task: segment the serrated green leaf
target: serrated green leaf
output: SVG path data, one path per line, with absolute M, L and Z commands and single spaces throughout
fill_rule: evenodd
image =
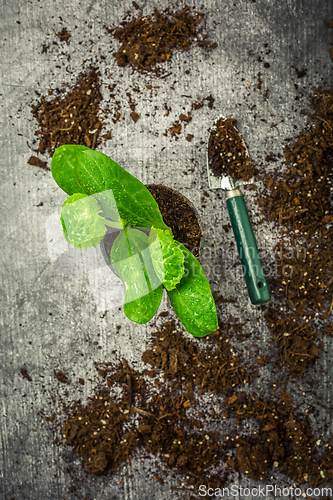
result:
M 113 267 L 124 283 L 125 295 L 124 314 L 131 320 L 137 323 L 143 324 L 148 322 L 156 313 L 162 299 L 163 289 L 161 282 L 157 278 L 150 256 L 148 236 L 141 231 L 127 227 L 119 234 L 114 243 L 111 250 L 110 260 Z
M 214 331 L 218 328 L 217 316 L 215 303 L 212 295 L 209 283 L 198 260 L 180 243 L 180 248 L 184 254 L 185 258 L 185 272 L 179 284 L 176 285 L 175 289 L 167 292 L 172 306 L 177 316 L 187 331 L 197 337 L 202 337 Z
M 66 241 L 75 247 L 82 248 L 94 247 L 99 243 L 106 233 L 106 228 L 104 223 L 104 219 L 99 216 L 100 208 L 97 201 L 93 197 L 80 193 L 75 193 L 64 202 L 61 215 L 61 221 Z
M 149 244 L 150 252 L 154 268 L 157 275 L 167 290 L 172 290 L 179 283 L 184 272 L 184 255 L 179 246 L 180 244 L 175 240 L 170 230 L 164 230 L 156 228 L 152 228 L 149 237 Z

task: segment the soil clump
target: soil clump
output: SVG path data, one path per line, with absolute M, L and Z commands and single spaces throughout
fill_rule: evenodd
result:
M 220 118 L 211 130 L 208 143 L 208 156 L 209 166 L 216 177 L 226 176 L 230 176 L 235 180 L 249 181 L 255 174 L 256 170 L 251 160 L 248 155 L 243 139 L 237 129 L 237 120 L 230 118 L 228 119 Z
M 205 22 L 205 14 L 185 5 L 181 10 L 173 11 L 169 6 L 160 13 L 156 7 L 152 16 L 143 16 L 134 17 L 130 20 L 124 19 L 119 27 L 110 29 L 105 27 L 120 44 L 120 49 L 114 55 L 118 66 L 123 67 L 129 65 L 141 73 L 150 72 L 160 75 L 161 71 L 160 65 L 170 60 L 175 50 L 184 51 L 189 51 L 193 43 L 207 51 L 217 48 L 217 44 L 208 42 L 207 36 L 204 32 Z
M 191 203 L 180 193 L 161 184 L 155 185 L 147 185 L 147 188 L 152 194 L 158 205 L 164 221 L 169 228 L 171 229 L 175 239 L 183 244 L 192 252 L 194 256 L 199 257 L 199 253 L 200 243 L 203 236 L 195 209 Z
M 37 166 L 38 167 L 46 170 L 50 170 L 50 168 L 48 167 L 46 162 L 35 156 L 31 156 L 28 161 L 27 163 L 33 166 Z
M 81 73 L 78 78 L 76 84 L 66 93 L 65 89 L 57 89 L 54 91 L 57 96 L 50 100 L 45 97 L 37 94 L 40 98 L 40 102 L 36 105 L 32 105 L 32 113 L 38 123 L 38 129 L 35 133 L 39 138 L 38 152 L 42 154 L 48 153 L 51 157 L 56 148 L 62 145 L 71 144 L 84 145 L 94 150 L 101 142 L 100 134 L 103 124 L 102 119 L 99 115 L 100 108 L 100 104 L 102 97 L 100 87 L 99 72 L 93 68 L 87 73 Z M 49 91 L 49 95 L 53 95 L 53 91 Z

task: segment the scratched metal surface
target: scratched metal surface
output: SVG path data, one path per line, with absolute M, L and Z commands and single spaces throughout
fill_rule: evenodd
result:
M 151 327 L 135 325 L 126 319 L 119 307 L 103 311 L 108 301 L 96 293 L 97 271 L 81 262 L 78 254 L 68 255 L 62 262 L 54 248 L 50 248 L 48 237 L 56 229 L 55 216 L 66 196 L 55 184 L 49 172 L 27 165 L 36 126 L 28 104 L 35 100 L 35 89 L 42 93 L 73 81 L 98 51 L 107 57 L 99 65 L 104 85 L 118 81 L 125 119 L 112 128 L 113 139 L 99 148 L 145 183 L 161 183 L 178 189 L 192 201 L 200 214 L 206 237 L 206 250 L 201 258 L 214 290 L 219 290 L 227 298 L 236 298 L 236 304 L 225 304 L 225 317 L 232 316 L 254 331 L 263 352 L 270 349 L 266 342 L 270 339 L 261 310 L 250 305 L 244 284 L 231 267 L 236 257 L 230 251 L 232 234 L 223 232 L 222 225 L 229 223 L 226 209 L 215 190 L 209 190 L 205 166 L 205 146 L 209 127 L 219 113 L 236 117 L 252 158 L 259 161 L 267 152 L 282 153 L 285 138 L 295 137 L 306 121 L 299 111 L 307 102 L 310 87 L 330 78 L 332 65 L 328 57 L 329 29 L 322 21 L 333 17 L 333 3 L 329 0 L 276 0 L 205 1 L 208 34 L 219 46 L 208 57 L 198 47 L 185 54 L 176 53 L 166 70 L 173 73 L 164 79 L 140 75 L 127 68 L 118 69 L 111 54 L 117 47 L 116 41 L 104 34 L 103 25 L 117 25 L 131 5 L 129 0 L 38 1 L 2 0 L 1 5 L 0 141 L 1 269 L 1 408 L 0 499 L 52 500 L 77 498 L 76 493 L 69 493 L 71 479 L 64 471 L 69 463 L 78 461 L 55 446 L 45 423 L 37 414 L 43 408 L 48 415 L 51 393 L 64 391 L 53 376 L 53 370 L 65 369 L 73 382 L 82 376 L 87 382 L 83 389 L 69 388 L 73 397 L 87 398 L 93 390 L 94 362 L 114 359 L 113 350 L 137 367 L 141 366 L 141 353 L 148 344 Z M 88 482 L 80 491 L 96 499 L 167 500 L 176 496 L 171 487 L 179 484 L 169 476 L 163 487 L 153 479 L 155 458 L 138 458 L 106 482 Z M 177 141 L 162 134 L 182 112 L 188 111 L 193 100 L 211 94 L 215 100 L 215 111 L 205 107 L 195 112 L 186 132 L 194 135 L 193 142 L 186 142 L 184 132 Z M 316 391 L 326 405 L 331 403 L 332 393 L 330 378 L 332 351 L 331 340 L 326 340 L 319 359 L 324 372 Z M 260 247 L 270 250 L 278 235 L 271 225 L 258 225 L 258 208 L 252 196 L 245 194 Z M 61 46 L 72 57 L 68 63 L 53 50 L 41 54 L 41 44 L 56 40 L 54 33 L 66 26 L 71 34 L 70 46 Z M 136 85 L 142 90 L 135 97 L 141 117 L 136 124 L 130 119 L 126 92 Z M 299 386 L 291 385 L 292 395 L 300 405 L 314 401 L 310 393 L 306 396 L 307 384 L 303 381 Z M 324 409 L 313 422 L 318 432 L 330 433 L 331 423 Z M 272 378 L 269 368 L 263 368 L 253 387 L 268 387 Z M 150 14 L 155 6 L 163 9 L 167 2 L 146 0 L 143 14 Z M 262 89 L 270 89 L 266 98 L 257 87 L 258 71 L 263 81 Z M 23 366 L 33 379 L 30 383 L 19 374 Z M 235 475 L 234 482 L 246 486 L 252 482 Z M 164 117 L 163 105 L 166 101 L 172 108 L 171 115 Z M 308 71 L 300 80 L 292 66 Z M 203 209 L 201 201 L 203 190 L 210 192 Z M 90 38 L 95 41 L 92 52 L 87 54 Z M 164 296 L 160 311 L 170 307 Z M 123 327 L 115 335 L 115 324 Z M 150 91 L 146 84 L 160 87 Z M 129 473 L 119 485 L 123 472 Z M 102 349 L 92 345 L 97 339 Z M 62 274 L 68 265 L 71 273 Z M 260 188 L 260 178 L 255 180 Z

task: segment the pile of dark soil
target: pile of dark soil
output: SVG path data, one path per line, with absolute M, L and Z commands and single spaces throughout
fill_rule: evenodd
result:
M 268 220 L 274 220 L 290 229 L 296 230 L 308 240 L 317 232 L 326 228 L 326 224 L 333 221 L 333 215 L 330 192 L 332 179 L 333 159 L 332 149 L 333 145 L 333 91 L 329 89 L 319 89 L 310 98 L 311 111 L 307 113 L 312 123 L 310 129 L 300 133 L 294 143 L 285 148 L 285 162 L 289 169 L 282 175 L 278 172 L 275 177 L 266 176 L 266 183 L 269 191 L 265 197 L 260 199 L 260 206 L 264 207 L 264 212 Z
M 238 438 L 235 447 L 235 458 L 231 458 L 228 463 L 230 467 L 240 471 L 247 476 L 257 481 L 262 480 L 270 469 L 276 468 L 292 480 L 300 484 L 308 483 L 313 487 L 317 487 L 327 481 L 331 481 L 333 477 L 333 459 L 331 443 L 323 443 L 325 450 L 320 453 L 317 448 L 317 444 L 321 444 L 314 435 L 308 418 L 295 416 L 296 408 L 288 392 L 281 390 L 280 394 L 273 400 L 262 400 L 257 397 L 246 397 L 244 392 L 229 398 L 228 403 L 233 414 L 241 421 L 245 419 L 254 418 L 260 428 L 254 437 L 248 438 Z
M 68 31 L 66 27 L 65 26 L 62 30 L 57 33 L 57 36 L 61 42 L 65 42 L 64 41 L 68 44 L 69 44 L 69 40 L 71 36 L 71 35 Z
M 105 381 L 104 386 L 97 390 L 85 406 L 78 402 L 64 408 L 65 418 L 61 432 L 65 438 L 65 445 L 71 446 L 80 458 L 88 474 L 106 474 L 114 470 L 142 447 L 150 454 L 160 457 L 165 466 L 186 475 L 188 484 L 199 486 L 205 478 L 209 485 L 217 487 L 221 482 L 221 475 L 213 471 L 222 459 L 226 459 L 223 443 L 218 433 L 204 430 L 205 417 L 192 411 L 196 407 L 198 389 L 201 394 L 212 390 L 215 394 L 232 394 L 233 388 L 240 385 L 239 374 L 241 359 L 234 356 L 228 342 L 227 331 L 217 331 L 206 347 L 202 350 L 199 344 L 185 339 L 182 330 L 172 319 L 164 323 L 160 329 L 152 334 L 152 347 L 143 353 L 143 360 L 152 366 L 140 373 L 130 368 L 125 359 L 115 367 L 110 363 L 97 363 L 96 367 L 100 376 Z M 121 390 L 121 395 L 116 397 L 111 394 L 116 387 Z M 159 373 L 163 373 L 164 382 L 160 381 Z M 152 389 L 154 385 L 158 390 L 158 394 Z M 140 419 L 137 425 L 133 421 Z
M 234 352 L 229 343 L 230 327 L 220 324 L 219 329 L 208 337 L 207 344 L 185 339 L 182 329 L 172 320 L 167 320 L 158 330 L 152 333 L 152 346 L 143 353 L 142 360 L 151 367 L 139 372 L 131 368 L 125 360 L 115 365 L 111 363 L 96 363 L 96 368 L 102 380 L 86 404 L 76 401 L 64 407 L 60 425 L 63 438 L 56 442 L 73 448 L 88 475 L 109 475 L 143 448 L 152 456 L 159 457 L 163 464 L 162 474 L 182 474 L 187 487 L 183 489 L 195 493 L 200 484 L 215 488 L 224 486 L 230 472 L 237 471 L 257 481 L 264 480 L 270 470 L 277 469 L 299 485 L 308 482 L 313 488 L 333 478 L 332 444 L 319 441 L 323 446 L 319 452 L 317 439 L 312 430 L 306 413 L 300 417 L 289 393 L 282 389 L 269 399 L 262 399 L 254 395 L 248 395 L 242 388 L 252 377 L 248 362 L 245 370 L 244 359 Z M 205 430 L 208 422 L 220 421 L 227 418 L 234 423 L 234 430 L 226 435 Z M 223 397 L 223 403 L 207 405 L 204 413 L 197 410 L 202 396 L 212 394 Z M 250 434 L 239 433 L 239 426 L 251 421 L 253 430 Z M 155 479 L 163 485 L 163 478 L 155 474 Z
M 114 55 L 118 65 L 122 67 L 129 65 L 141 72 L 154 72 L 160 75 L 161 69 L 156 66 L 169 60 L 175 50 L 188 51 L 194 42 L 199 46 L 209 51 L 217 47 L 216 43 L 210 44 L 207 40 L 207 36 L 204 32 L 205 14 L 201 12 L 195 12 L 195 9 L 186 5 L 181 10 L 173 11 L 169 6 L 161 14 L 155 7 L 153 16 L 139 17 L 128 20 L 123 20 L 120 27 L 110 29 L 105 27 L 120 43 L 120 48 Z
M 88 73 L 81 73 L 78 78 L 75 86 L 66 93 L 65 89 L 55 89 L 56 97 L 51 100 L 37 94 L 40 98 L 39 103 L 32 106 L 32 110 L 33 116 L 37 119 L 39 127 L 35 134 L 39 137 L 38 151 L 42 154 L 46 152 L 52 156 L 56 148 L 62 145 L 69 144 L 80 144 L 95 149 L 101 142 L 100 134 L 103 124 L 102 118 L 99 115 L 101 96 L 99 74 L 93 67 Z M 49 91 L 49 95 L 53 95 L 53 91 Z
M 267 323 L 278 343 L 281 357 L 293 372 L 303 376 L 306 366 L 316 360 L 321 332 L 313 318 L 327 320 L 333 308 L 333 260 L 332 256 L 333 240 L 332 226 L 333 212 L 331 193 L 333 169 L 333 90 L 318 88 L 310 98 L 311 110 L 306 112 L 310 121 L 309 128 L 298 135 L 295 142 L 285 147 L 285 162 L 288 167 L 285 173 L 278 172 L 275 176 L 265 175 L 266 189 L 259 203 L 265 220 L 273 221 L 283 227 L 281 240 L 275 248 L 276 268 L 270 280 L 275 300 L 268 313 Z M 272 317 L 272 306 L 276 311 Z M 304 326 L 303 319 L 309 324 Z
M 203 235 L 198 219 L 198 217 L 192 204 L 180 193 L 172 189 L 159 184 L 160 185 L 151 185 L 147 186 L 157 203 L 165 223 L 171 229 L 175 239 L 184 244 L 197 258 L 199 255 L 199 251 L 201 239 Z
M 291 242 L 292 247 L 284 241 L 274 249 L 277 259 L 276 276 L 272 276 L 272 283 L 274 290 L 275 297 L 281 302 L 285 302 L 288 308 L 297 311 L 299 315 L 303 316 L 312 317 L 318 313 L 321 317 L 326 318 L 328 314 L 333 294 L 333 266 L 331 250 L 333 246 L 332 234 L 331 229 L 323 229 L 317 238 L 310 240 L 300 237 L 294 237 Z
M 69 381 L 65 372 L 61 370 L 57 371 L 57 373 L 54 369 L 54 375 L 57 380 L 62 383 L 67 384 L 69 383 Z
M 210 168 L 215 176 L 219 177 L 223 175 L 231 176 L 233 179 L 247 181 L 253 177 L 256 171 L 252 162 L 248 155 L 244 142 L 236 127 L 237 125 L 237 119 L 228 119 L 220 118 L 211 130 L 208 143 L 208 159 Z

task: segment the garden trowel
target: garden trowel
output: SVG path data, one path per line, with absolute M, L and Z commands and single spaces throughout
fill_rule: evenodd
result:
M 252 227 L 244 200 L 239 187 L 246 182 L 235 180 L 229 175 L 216 176 L 211 169 L 211 160 L 207 146 L 207 167 L 209 183 L 210 188 L 215 189 L 219 188 L 225 191 L 226 202 L 237 246 L 250 299 L 252 304 L 259 305 L 269 302 L 271 298 L 269 288 L 265 276 Z M 216 132 L 216 123 L 220 120 L 226 120 L 221 115 L 211 129 L 210 134 Z M 236 128 L 235 131 L 239 136 L 248 158 L 247 148 Z

